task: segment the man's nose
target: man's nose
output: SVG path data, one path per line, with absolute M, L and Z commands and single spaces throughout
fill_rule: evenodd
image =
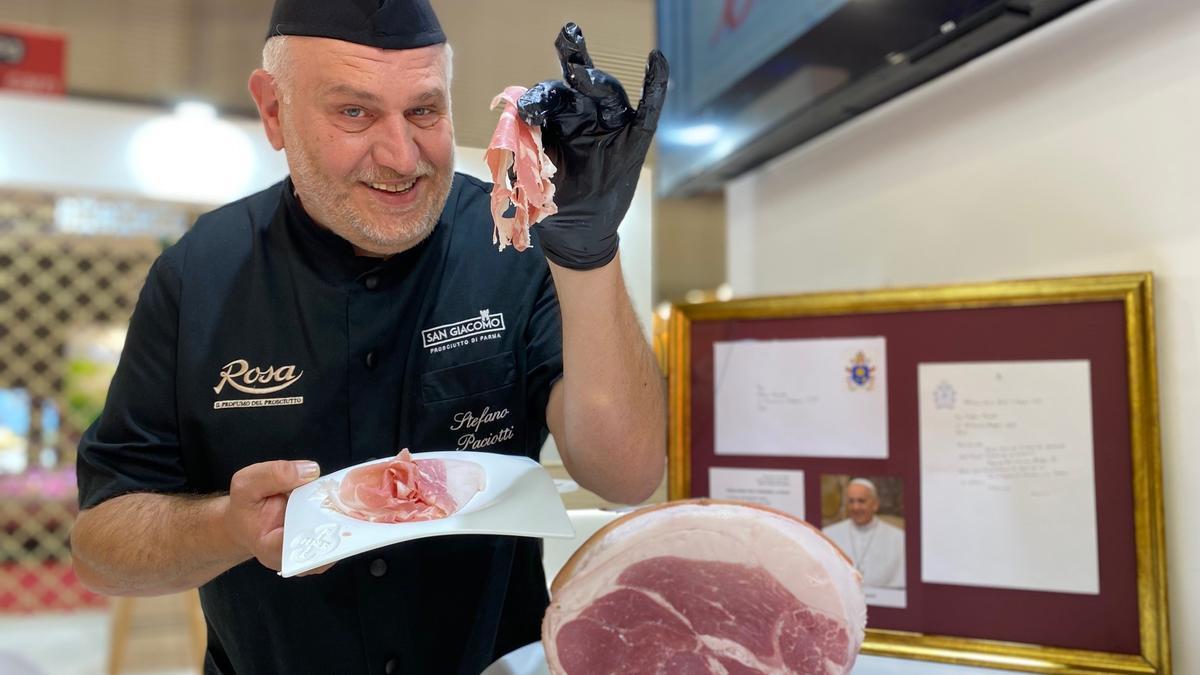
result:
M 390 169 L 404 176 L 415 174 L 420 158 L 420 149 L 414 137 L 414 130 L 408 120 L 401 116 L 387 117 L 385 123 L 375 127 L 376 135 L 373 141 L 371 153 L 374 163 L 378 166 Z

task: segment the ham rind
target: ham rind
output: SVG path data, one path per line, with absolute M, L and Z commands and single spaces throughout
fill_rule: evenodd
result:
M 405 448 L 390 462 L 373 464 L 352 470 L 345 475 L 336 490 L 331 490 L 325 501 L 325 505 L 347 516 L 372 522 L 395 523 L 439 519 L 455 513 L 485 486 L 484 470 L 477 463 L 467 461 L 436 459 L 414 459 Z
M 517 101 L 527 89 L 517 86 L 507 88 L 493 99 L 491 106 L 492 110 L 502 106 L 501 116 L 485 155 L 494 183 L 491 196 L 491 208 L 494 222 L 493 241 L 501 251 L 509 244 L 521 252 L 530 246 L 530 227 L 558 211 L 554 201 L 555 187 L 551 180 L 557 170 L 542 148 L 541 128 L 523 123 L 517 112 Z M 515 209 L 514 217 L 503 216 L 511 205 Z M 515 181 L 510 175 L 515 173 Z
M 691 500 L 642 509 L 609 524 L 586 542 L 564 567 L 552 586 L 552 601 L 543 621 L 542 640 L 550 672 L 561 675 L 705 673 L 744 675 L 790 674 L 841 675 L 850 672 L 865 635 L 866 607 L 859 574 L 837 547 L 810 525 L 787 514 L 756 505 L 712 500 Z

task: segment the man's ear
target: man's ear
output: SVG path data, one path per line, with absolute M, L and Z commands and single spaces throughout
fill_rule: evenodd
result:
M 256 105 L 269 142 L 276 151 L 284 148 L 284 142 L 280 122 L 280 103 L 279 94 L 273 77 L 263 69 L 257 69 L 251 74 L 248 85 L 250 93 Z

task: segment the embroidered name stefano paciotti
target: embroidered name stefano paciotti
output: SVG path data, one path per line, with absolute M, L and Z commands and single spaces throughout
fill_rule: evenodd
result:
M 254 396 L 257 398 L 226 399 L 214 401 L 214 409 L 299 405 L 303 403 L 303 396 L 260 398 L 259 397 L 280 392 L 294 384 L 302 377 L 304 371 L 296 372 L 295 365 L 256 367 L 251 367 L 248 361 L 241 359 L 230 362 L 221 369 L 219 381 L 213 389 L 215 394 L 220 395 L 227 384 L 233 390 Z

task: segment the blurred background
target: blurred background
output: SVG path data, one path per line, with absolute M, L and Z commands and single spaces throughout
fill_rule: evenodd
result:
M 1200 181 L 1200 4 L 1186 0 L 925 0 L 432 0 L 455 52 L 453 96 L 459 170 L 479 175 L 496 117 L 487 104 L 502 87 L 559 77 L 552 41 L 566 19 L 583 26 L 596 65 L 623 80 L 636 101 L 647 51 L 661 45 L 672 61 L 672 90 L 656 144 L 621 235 L 630 292 L 650 338 L 661 348 L 670 305 L 760 295 L 1139 270 L 1156 274 L 1172 623 L 1185 633 L 1200 617 L 1200 536 L 1184 529 L 1187 487 L 1200 476 L 1200 432 L 1181 419 L 1200 404 L 1198 346 L 1200 240 L 1195 190 Z M 245 86 L 259 59 L 272 0 L 0 0 L 0 673 L 197 672 L 204 635 L 194 594 L 134 601 L 105 599 L 83 590 L 71 572 L 67 536 L 76 508 L 73 460 L 78 437 L 99 411 L 122 345 L 125 327 L 149 265 L 200 213 L 268 186 L 286 175 L 286 163 L 266 143 Z M 542 458 L 561 483 L 568 508 L 595 514 L 619 508 L 572 486 L 551 444 Z M 1176 672 L 1200 672 L 1200 647 L 1176 639 Z
M 124 339 L 125 327 L 150 263 L 204 211 L 268 186 L 286 175 L 286 163 L 264 140 L 245 82 L 259 62 L 272 0 L 0 0 L 0 526 L 0 673 L 196 672 L 205 638 L 194 595 L 114 601 L 84 591 L 71 572 L 67 536 L 76 509 L 73 458 L 79 436 L 101 409 Z M 487 106 L 503 87 L 560 77 L 552 41 L 565 20 L 584 26 L 596 63 L 639 92 L 646 55 L 656 42 L 653 0 L 472 2 L 443 0 L 434 4 L 455 49 L 454 112 L 459 169 L 484 177 L 483 153 L 498 119 Z M 648 175 L 622 232 L 631 292 L 649 332 L 656 300 L 700 289 L 710 293 L 723 281 L 721 243 L 724 214 L 720 196 L 653 202 Z M 672 276 L 658 293 L 653 261 L 656 209 L 678 210 L 693 228 L 707 227 L 702 241 L 680 236 L 681 246 L 695 251 L 696 261 L 670 268 Z M 551 443 L 542 454 L 574 511 L 616 507 L 572 486 Z M 550 554 L 559 565 L 570 551 Z

